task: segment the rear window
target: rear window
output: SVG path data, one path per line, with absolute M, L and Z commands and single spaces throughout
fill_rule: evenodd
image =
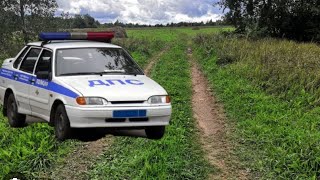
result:
M 75 75 L 104 73 L 113 74 L 144 74 L 138 66 L 132 59 L 123 49 L 117 48 L 80 48 L 78 49 L 61 49 L 57 50 L 56 55 L 56 75 L 59 76 Z

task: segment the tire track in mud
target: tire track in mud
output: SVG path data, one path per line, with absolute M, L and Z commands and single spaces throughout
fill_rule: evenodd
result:
M 168 45 L 167 47 L 166 47 L 161 51 L 153 57 L 151 59 L 145 69 L 144 72 L 147 76 L 150 76 L 151 71 L 156 63 L 158 62 L 163 55 L 163 54 L 167 52 L 170 48 Z
M 234 168 L 232 164 L 235 162 L 237 162 L 235 157 L 231 153 L 232 150 L 227 138 L 227 133 L 228 129 L 225 116 L 223 107 L 219 104 L 217 102 L 211 91 L 206 78 L 199 68 L 198 64 L 194 59 L 192 53 L 192 49 L 188 48 L 187 52 L 189 60 L 191 64 L 191 69 L 192 85 L 193 91 L 192 100 L 193 114 L 196 121 L 200 130 L 200 138 L 202 147 L 206 155 L 206 158 L 209 162 L 217 171 L 209 175 L 209 179 L 246 179 L 246 173 L 240 171 Z
M 86 141 L 80 143 L 62 162 L 55 166 L 51 172 L 44 173 L 43 177 L 60 180 L 69 179 L 77 180 L 84 179 L 89 179 L 89 175 L 88 173 L 89 169 L 103 152 L 107 147 L 110 147 L 113 141 L 113 135 L 118 136 L 127 136 L 125 135 L 133 136 L 144 137 L 145 135 L 143 130 L 131 131 L 102 131 L 98 132 L 95 130 L 91 131 L 83 130 L 79 130 L 75 136 L 80 136 L 80 140 Z M 167 46 L 157 54 L 150 58 L 148 65 L 145 67 L 144 71 L 147 76 L 149 76 L 154 65 L 159 61 L 163 54 L 169 50 L 169 47 Z M 92 136 L 86 139 L 88 134 L 92 133 Z M 89 138 L 95 139 L 93 140 Z

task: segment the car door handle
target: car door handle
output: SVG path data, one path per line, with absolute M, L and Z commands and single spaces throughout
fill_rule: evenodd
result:
M 14 78 L 18 78 L 18 74 L 14 74 L 13 76 Z
M 30 81 L 29 79 L 30 83 L 34 83 L 35 81 L 35 79 L 30 79 Z

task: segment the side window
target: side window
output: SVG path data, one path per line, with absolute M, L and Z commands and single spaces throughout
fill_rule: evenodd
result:
M 36 62 L 41 51 L 41 49 L 36 48 L 32 48 L 24 59 L 20 67 L 20 70 L 30 73 L 33 73 L 33 70 Z
M 35 74 L 40 71 L 51 72 L 51 66 L 52 52 L 44 49 L 45 50 L 43 50 L 36 67 Z
M 29 49 L 29 47 L 25 47 L 23 51 L 15 61 L 13 65 L 14 68 L 18 68 L 18 67 L 24 56 L 25 56 Z

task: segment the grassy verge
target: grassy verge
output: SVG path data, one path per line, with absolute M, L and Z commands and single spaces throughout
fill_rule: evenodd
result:
M 24 174 L 29 179 L 33 177 L 37 177 L 41 176 L 40 172 L 48 171 L 53 163 L 59 160 L 63 155 L 67 153 L 73 142 L 71 141 L 60 143 L 55 140 L 53 133 L 53 129 L 46 124 L 32 124 L 27 127 L 23 128 L 10 128 L 6 119 L 1 114 L 0 119 L 0 179 L 4 178 L 7 174 L 12 173 L 16 173 L 18 172 Z
M 173 100 L 173 112 L 171 125 L 167 127 L 166 134 L 164 138 L 158 141 L 143 138 L 121 137 L 116 137 L 114 143 L 111 148 L 107 149 L 99 161 L 97 161 L 90 173 L 92 179 L 98 179 L 102 177 L 109 177 L 113 179 L 205 179 L 209 170 L 206 162 L 203 157 L 202 151 L 197 141 L 195 124 L 192 117 L 191 102 L 191 84 L 189 70 L 189 65 L 185 53 L 185 46 L 179 43 L 174 46 L 167 54 L 165 54 L 152 71 L 152 77 L 163 86 L 167 89 Z
M 290 42 L 281 42 L 272 40 L 264 42 L 259 41 L 264 45 L 252 44 L 248 49 L 249 42 L 233 39 L 215 40 L 216 45 L 221 49 L 215 49 L 208 38 L 203 39 L 203 43 L 197 40 L 196 54 L 203 69 L 216 93 L 223 102 L 228 116 L 236 125 L 236 131 L 234 139 L 239 145 L 236 150 L 241 159 L 252 169 L 252 176 L 267 179 L 277 178 L 278 179 L 317 179 L 320 174 L 320 108 L 315 106 L 310 106 L 308 97 L 313 97 L 312 91 L 307 92 L 303 90 L 296 92 L 291 92 L 290 89 L 295 88 L 304 87 L 300 80 L 303 79 L 308 82 L 309 77 L 305 75 L 296 79 L 291 79 L 295 72 L 303 72 L 305 68 L 293 66 L 294 63 L 302 62 L 308 68 L 311 61 L 298 61 L 298 58 L 291 58 L 292 63 L 288 64 L 295 68 L 286 69 L 286 64 L 280 61 L 284 54 L 290 54 L 288 45 L 294 46 L 299 50 L 309 46 L 314 48 L 309 50 L 309 53 L 317 48 L 312 45 L 298 44 Z M 272 82 L 274 77 L 284 77 L 286 73 L 291 83 L 289 88 L 281 88 L 275 91 L 278 88 L 289 84 L 280 84 L 286 79 L 278 79 L 278 82 L 264 86 L 266 82 Z M 238 46 L 226 45 L 232 43 L 224 41 L 237 41 Z M 259 60 L 273 60 L 273 63 L 264 64 Z M 250 54 L 256 56 L 244 56 Z M 287 45 L 286 49 L 283 44 Z M 261 59 L 259 57 L 265 57 Z

